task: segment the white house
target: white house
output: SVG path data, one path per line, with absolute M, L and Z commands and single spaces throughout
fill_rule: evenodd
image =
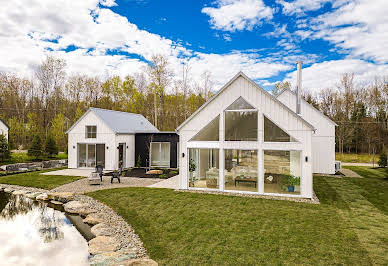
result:
M 7 140 L 8 140 L 8 135 L 9 127 L 4 121 L 0 119 L 0 135 L 4 135 Z
M 315 130 L 314 126 L 259 86 L 245 75 L 241 71 L 201 107 L 176 129 L 180 138 L 180 148 L 179 161 L 180 169 L 179 188 L 184 189 L 234 192 L 296 197 L 312 198 L 313 193 L 312 182 L 312 137 Z
M 312 151 L 313 173 L 331 174 L 335 174 L 335 127 L 338 125 L 317 109 L 302 98 L 301 99 L 301 104 L 300 115 L 307 121 L 314 126 L 316 130 L 312 137 Z M 286 105 L 292 110 L 296 112 L 296 102 L 297 94 L 289 89 L 284 89 L 277 94 L 277 99 Z
M 107 170 L 117 170 L 120 164 L 123 168 L 135 166 L 135 133 L 157 133 L 159 132 L 143 115 L 95 108 L 89 108 L 87 112 L 67 131 L 68 135 L 68 168 L 93 168 L 97 165 L 102 165 Z

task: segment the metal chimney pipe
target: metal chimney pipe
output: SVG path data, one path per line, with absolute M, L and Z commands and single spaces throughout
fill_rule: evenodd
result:
M 300 115 L 301 113 L 301 106 L 302 88 L 302 61 L 297 61 L 297 82 L 296 99 L 296 113 Z

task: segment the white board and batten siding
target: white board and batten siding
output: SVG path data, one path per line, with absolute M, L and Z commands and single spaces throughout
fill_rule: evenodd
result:
M 222 159 L 223 149 L 254 149 L 258 150 L 259 161 L 258 166 L 259 180 L 259 193 L 264 193 L 264 189 L 262 185 L 264 180 L 264 167 L 263 162 L 264 150 L 299 150 L 301 154 L 302 175 L 301 184 L 302 197 L 312 198 L 312 167 L 311 160 L 305 161 L 305 157 L 312 158 L 311 144 L 312 128 L 295 114 L 252 81 L 244 75 L 239 74 L 218 93 L 212 100 L 208 101 L 204 107 L 190 118 L 177 129 L 180 137 L 180 188 L 184 189 L 188 189 L 188 148 L 209 148 L 209 144 L 214 148 L 220 149 L 220 159 L 219 166 L 222 172 L 225 164 Z M 240 97 L 240 96 L 258 110 L 258 141 L 252 142 L 224 142 L 224 119 L 223 114 L 225 109 Z M 264 126 L 263 115 L 270 119 L 293 137 L 300 142 L 264 143 Z M 220 141 L 212 143 L 199 141 L 189 142 L 192 137 L 220 114 Z M 185 152 L 185 158 L 181 155 Z
M 0 119 L 0 135 L 4 135 L 7 140 L 8 140 L 8 133 L 9 129 L 6 124 L 4 124 Z
M 105 170 L 114 170 L 118 169 L 118 148 L 119 143 L 126 143 L 127 148 L 125 147 L 126 156 L 125 154 L 126 161 L 125 167 L 134 167 L 134 156 L 135 138 L 134 134 L 117 134 L 110 129 L 94 112 L 89 112 L 81 119 L 80 119 L 68 133 L 68 168 L 78 168 L 78 150 L 77 143 L 96 144 L 105 144 Z M 97 126 L 97 131 L 96 138 L 86 138 L 86 126 Z
M 301 116 L 308 122 L 313 125 L 316 129 L 315 133 L 312 136 L 312 147 L 313 173 L 331 174 L 335 174 L 335 130 L 336 124 L 318 110 L 303 99 L 301 100 Z M 295 112 L 296 109 L 296 95 L 289 90 L 283 90 L 277 97 L 278 100 L 282 102 Z

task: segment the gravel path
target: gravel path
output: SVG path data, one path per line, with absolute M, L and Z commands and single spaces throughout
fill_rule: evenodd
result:
M 177 175 L 172 177 L 154 184 L 148 186 L 148 187 L 157 188 L 163 188 L 178 189 L 179 187 L 179 175 Z
M 88 179 L 89 178 L 84 178 L 71 183 L 66 184 L 58 187 L 50 191 L 53 192 L 74 192 L 78 194 L 82 194 L 85 193 L 99 190 L 116 188 L 129 187 L 146 187 L 161 181 L 160 179 L 150 178 L 145 178 L 125 177 L 121 177 L 121 183 L 118 183 L 116 178 L 113 182 L 113 184 L 110 183 L 110 176 L 104 176 L 102 185 L 90 185 Z

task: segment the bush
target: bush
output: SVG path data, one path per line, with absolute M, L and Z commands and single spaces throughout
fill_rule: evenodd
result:
M 139 154 L 138 157 L 136 164 L 136 167 L 141 167 L 141 157 Z
M 46 139 L 45 146 L 45 153 L 50 157 L 55 157 L 58 153 L 58 149 L 55 141 L 50 134 Z
M 0 134 L 0 161 L 4 161 L 10 158 L 10 153 L 8 145 L 8 142 L 4 135 Z
M 33 139 L 31 145 L 28 150 L 28 155 L 33 157 L 36 159 L 40 158 L 42 155 L 42 143 L 41 139 L 39 135 L 35 135 Z
M 387 151 L 385 147 L 386 146 L 384 146 L 379 156 L 379 158 L 378 165 L 382 167 L 387 167 Z

